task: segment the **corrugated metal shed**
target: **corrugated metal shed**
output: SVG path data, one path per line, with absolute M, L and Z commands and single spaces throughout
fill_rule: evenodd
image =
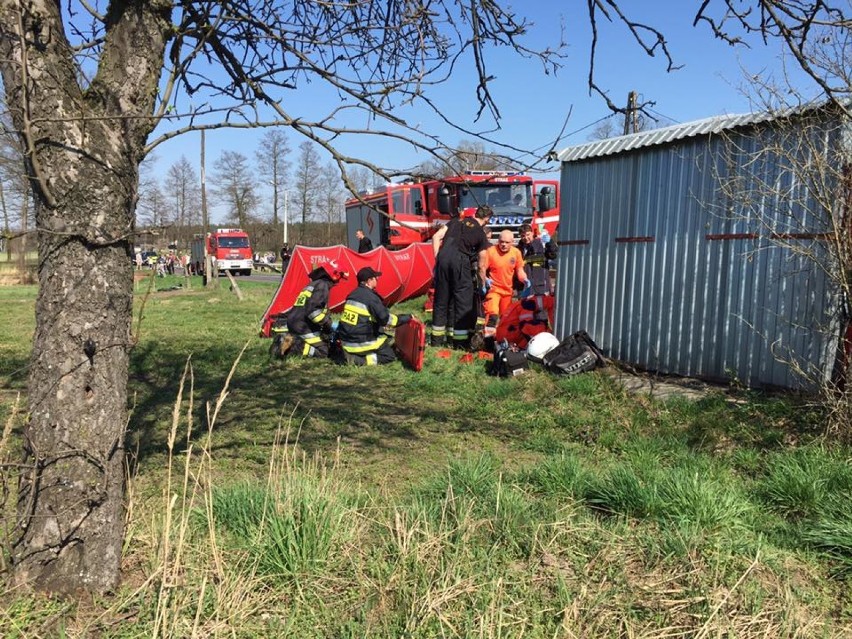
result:
M 568 162 L 616 154 L 627 151 L 676 141 L 692 137 L 719 133 L 736 127 L 757 124 L 772 119 L 769 113 L 722 115 L 700 120 L 642 132 L 605 139 L 567 148 L 558 154 L 558 159 L 563 162 Z
M 781 119 L 769 114 L 723 116 L 573 147 L 562 150 L 561 201 L 556 323 L 558 336 L 585 328 L 610 357 L 648 370 L 720 380 L 734 379 L 749 386 L 812 387 L 831 373 L 842 324 L 837 291 L 813 258 L 824 261 L 828 217 L 824 199 L 793 165 L 837 167 L 844 157 L 848 123 L 818 110 Z M 812 378 L 804 380 L 794 369 L 806 370 Z

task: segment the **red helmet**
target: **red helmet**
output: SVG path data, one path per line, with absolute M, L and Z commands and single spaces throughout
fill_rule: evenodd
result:
M 332 282 L 337 283 L 342 279 L 347 280 L 349 276 L 349 273 L 340 269 L 336 260 L 329 260 L 320 264 L 318 268 L 321 268 L 328 275 Z

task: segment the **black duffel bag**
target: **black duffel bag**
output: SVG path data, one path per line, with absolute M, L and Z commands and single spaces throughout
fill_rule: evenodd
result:
M 592 370 L 606 363 L 604 355 L 586 331 L 582 330 L 574 333 L 561 341 L 559 345 L 546 353 L 542 360 L 542 364 L 549 372 L 570 376 Z

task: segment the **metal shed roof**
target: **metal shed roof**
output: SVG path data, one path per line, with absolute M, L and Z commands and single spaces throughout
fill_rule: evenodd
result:
M 743 114 L 721 115 L 677 125 L 586 143 L 566 148 L 559 153 L 558 158 L 561 162 L 569 162 L 610 155 L 630 150 L 663 144 L 695 136 L 713 134 L 736 127 L 750 125 L 778 118 L 781 114 L 777 112 L 760 112 Z

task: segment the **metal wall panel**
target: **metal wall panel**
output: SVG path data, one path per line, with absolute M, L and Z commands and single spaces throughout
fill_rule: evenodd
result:
M 807 158 L 810 149 L 797 147 L 771 123 L 687 138 L 640 148 L 594 156 L 564 151 L 562 168 L 556 322 L 557 335 L 564 336 L 582 328 L 589 332 L 609 357 L 652 371 L 719 380 L 736 380 L 751 387 L 813 388 L 781 360 L 793 358 L 803 368 L 823 376 L 830 374 L 840 329 L 835 291 L 823 272 L 799 250 L 824 251 L 820 240 L 801 236 L 825 232 L 823 214 L 807 189 L 768 147 L 779 144 Z M 826 150 L 840 138 L 835 120 L 816 131 L 815 138 Z M 722 183 L 737 185 L 732 195 L 721 190 Z M 778 234 L 798 234 L 790 241 L 778 241 Z

